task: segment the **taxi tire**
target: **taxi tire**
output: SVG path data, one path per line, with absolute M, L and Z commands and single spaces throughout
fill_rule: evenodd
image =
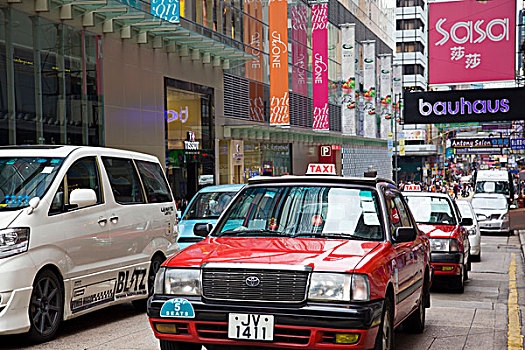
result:
M 63 318 L 64 308 L 64 298 L 62 282 L 52 270 L 45 269 L 38 273 L 33 284 L 33 288 L 28 309 L 30 328 L 28 334 L 29 339 L 34 343 L 41 343 L 49 341 L 55 337 Z
M 471 261 L 474 262 L 480 262 L 481 260 L 481 250 L 480 253 L 477 255 L 471 255 Z
M 163 350 L 201 350 L 202 346 L 202 345 L 194 343 L 181 342 L 162 340 L 160 340 L 160 349 Z
M 404 321 L 403 326 L 405 330 L 411 333 L 418 334 L 423 333 L 425 327 L 426 313 L 426 306 L 428 303 L 428 299 L 430 298 L 429 289 L 427 278 L 425 278 L 422 290 L 420 301 L 417 309 Z
M 394 350 L 394 312 L 393 303 L 390 297 L 385 298 L 383 310 L 381 318 L 381 323 L 379 327 L 375 343 L 374 350 Z M 388 333 L 386 341 L 389 344 L 383 344 L 383 335 L 385 331 Z
M 157 255 L 153 256 L 152 260 L 151 260 L 147 283 L 148 283 L 148 297 L 144 299 L 134 300 L 133 299 L 132 304 L 137 311 L 146 311 L 148 298 L 153 295 L 153 290 L 155 278 L 156 274 L 161 266 L 165 259 L 161 255 L 157 254 Z
M 461 275 L 457 276 L 454 277 L 454 284 L 455 282 L 454 289 L 455 291 L 460 294 L 464 292 L 465 272 L 466 269 L 464 265 L 462 265 L 461 268 Z

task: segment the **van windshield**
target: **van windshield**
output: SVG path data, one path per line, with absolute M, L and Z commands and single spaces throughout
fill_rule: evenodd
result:
M 477 181 L 475 189 L 475 193 L 497 193 L 509 195 L 509 183 L 505 181 Z
M 0 157 L 0 211 L 7 210 L 15 210 L 20 208 L 27 207 L 30 199 L 43 196 L 54 179 L 63 161 L 63 158 L 19 157 Z

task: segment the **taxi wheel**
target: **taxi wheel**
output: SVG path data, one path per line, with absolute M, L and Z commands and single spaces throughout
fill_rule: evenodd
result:
M 202 345 L 193 343 L 177 342 L 174 341 L 160 340 L 160 349 L 163 350 L 200 350 L 202 347 Z
M 394 350 L 394 341 L 393 304 L 391 298 L 385 298 L 385 302 L 382 316 L 382 320 L 380 325 L 376 339 L 374 350 Z
M 480 253 L 477 255 L 472 255 L 471 257 L 471 261 L 474 262 L 480 262 L 481 258 L 481 250 Z
M 464 288 L 465 276 L 464 278 L 466 268 L 465 267 L 463 264 L 461 267 L 461 274 L 458 276 L 454 277 L 455 283 L 455 288 L 454 288 L 457 293 L 462 293 L 464 292 Z
M 464 281 L 467 281 L 469 277 L 469 271 L 471 270 L 470 265 L 470 261 L 467 266 L 466 268 L 464 265 L 464 272 L 463 277 L 464 275 Z
M 148 282 L 148 298 L 144 299 L 136 300 L 132 301 L 133 306 L 139 311 L 145 311 L 147 306 L 147 299 L 153 295 L 154 284 L 156 275 L 165 259 L 159 255 L 155 255 L 151 261 L 148 277 L 147 284 Z
M 420 301 L 418 307 L 408 318 L 403 325 L 405 330 L 411 333 L 416 333 L 418 334 L 423 333 L 425 327 L 426 313 L 426 306 L 428 303 L 428 299 L 430 298 L 427 278 L 425 278 L 422 290 Z
M 28 333 L 29 338 L 34 342 L 39 343 L 46 342 L 54 338 L 56 334 L 63 317 L 64 303 L 63 292 L 61 283 L 57 276 L 49 270 L 44 270 L 37 275 L 33 284 L 33 289 L 31 295 L 30 304 L 28 309 L 30 324 L 30 329 Z

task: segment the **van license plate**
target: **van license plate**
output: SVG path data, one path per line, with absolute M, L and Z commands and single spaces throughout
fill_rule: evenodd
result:
M 255 340 L 266 341 L 273 341 L 274 325 L 274 315 L 245 314 L 229 313 L 228 332 L 228 337 L 231 339 Z

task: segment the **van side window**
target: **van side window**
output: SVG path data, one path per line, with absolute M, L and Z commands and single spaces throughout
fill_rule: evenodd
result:
M 144 203 L 144 200 L 141 183 L 132 160 L 130 159 L 103 157 L 102 158 L 103 163 L 108 175 L 115 201 L 120 204 L 137 204 Z
M 67 191 L 64 191 L 64 180 L 61 184 L 54 197 L 49 214 L 55 214 L 67 211 L 75 208 L 70 206 L 69 205 L 69 199 L 72 191 L 76 189 L 91 189 L 95 191 L 97 198 L 97 205 L 102 203 L 101 187 L 96 157 L 87 157 L 76 161 L 69 169 L 66 175 Z
M 137 167 L 140 175 L 142 179 L 148 200 L 149 203 L 158 203 L 169 202 L 173 200 L 172 197 L 171 192 L 167 183 L 160 165 L 155 163 L 144 161 L 136 161 Z

